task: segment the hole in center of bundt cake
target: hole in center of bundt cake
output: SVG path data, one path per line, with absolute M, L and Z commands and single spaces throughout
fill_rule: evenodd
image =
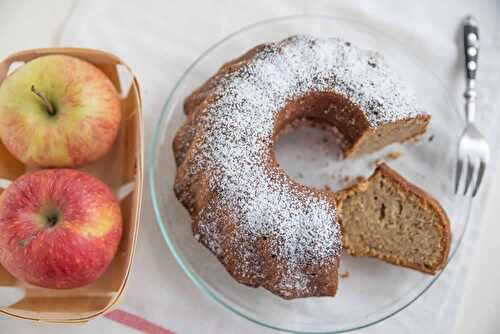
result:
M 334 135 L 329 131 L 323 129 L 319 129 L 310 121 L 295 122 L 293 130 L 282 134 L 274 147 L 276 160 L 282 169 L 293 179 L 304 185 L 315 187 L 322 187 L 327 183 L 324 177 L 320 177 L 321 172 L 336 173 L 337 162 L 340 158 L 342 153 Z
M 278 115 L 275 130 L 275 143 L 274 147 L 276 160 L 289 176 L 303 184 L 319 188 L 325 184 L 324 179 L 318 178 L 318 171 L 328 169 L 332 172 L 333 165 L 329 164 L 342 159 L 342 152 L 348 145 L 348 141 L 360 136 L 362 130 L 367 128 L 367 122 L 356 108 L 342 95 L 332 92 L 313 92 L 289 102 Z M 347 138 L 343 133 L 348 133 Z

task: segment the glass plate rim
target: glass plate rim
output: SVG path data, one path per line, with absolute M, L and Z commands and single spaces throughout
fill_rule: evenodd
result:
M 157 191 L 155 182 L 156 176 L 156 161 L 157 156 L 155 150 L 159 144 L 161 126 L 167 114 L 167 110 L 177 89 L 194 67 L 208 54 L 226 41 L 239 34 L 261 25 L 290 20 L 305 19 L 317 19 L 347 22 L 370 28 L 374 33 L 378 33 L 399 45 L 405 46 L 403 42 L 395 37 L 361 22 L 349 18 L 317 14 L 299 14 L 275 17 L 258 21 L 240 28 L 227 35 L 213 44 L 199 55 L 184 71 L 170 91 L 154 129 L 152 139 L 148 151 L 148 176 L 149 190 L 156 222 L 160 229 L 163 238 L 178 264 L 194 284 L 213 301 L 217 302 L 226 309 L 239 316 L 263 327 L 289 333 L 306 334 L 331 334 L 344 333 L 362 329 L 379 323 L 397 314 L 412 304 L 431 288 L 455 257 L 456 253 L 461 247 L 468 228 L 471 213 L 472 197 L 467 202 L 464 231 L 457 242 L 456 248 L 450 252 L 447 263 L 443 269 L 433 278 L 423 290 L 399 307 L 382 317 L 354 327 L 331 331 L 324 331 L 306 332 L 287 329 L 268 324 L 243 313 L 220 298 L 201 280 L 188 267 L 177 252 L 176 248 L 169 235 L 162 216 L 158 199 L 160 195 Z M 440 77 L 431 70 L 427 69 L 440 84 L 441 86 L 445 86 Z M 450 103 L 454 111 L 460 115 L 455 103 Z M 450 94 L 446 89 L 446 99 L 452 101 Z M 414 55 L 414 59 L 423 64 L 421 59 Z

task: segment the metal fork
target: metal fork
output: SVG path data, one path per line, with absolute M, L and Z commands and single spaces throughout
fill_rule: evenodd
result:
M 472 198 L 476 195 L 481 184 L 490 155 L 489 146 L 483 135 L 479 131 L 474 123 L 474 118 L 476 110 L 476 95 L 475 84 L 478 60 L 479 46 L 479 31 L 477 21 L 471 16 L 467 16 L 463 23 L 464 50 L 465 54 L 466 89 L 464 93 L 465 103 L 466 126 L 459 141 L 458 150 L 458 157 L 456 169 L 456 174 L 455 193 L 458 193 L 460 186 L 464 164 L 467 165 L 465 176 L 465 186 L 463 194 L 466 195 L 472 183 L 475 172 L 478 169 L 472 193 Z

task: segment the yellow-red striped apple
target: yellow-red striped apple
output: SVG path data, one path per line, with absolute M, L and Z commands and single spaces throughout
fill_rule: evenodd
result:
M 0 136 L 7 149 L 17 158 L 26 164 L 44 167 L 69 167 L 93 162 L 108 152 L 116 138 L 121 118 L 120 100 L 116 89 L 108 77 L 95 65 L 77 58 L 63 55 L 49 55 L 34 59 L 16 70 L 4 80 L 0 87 Z

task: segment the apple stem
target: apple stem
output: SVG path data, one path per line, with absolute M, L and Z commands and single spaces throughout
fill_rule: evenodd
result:
M 40 98 L 47 109 L 48 112 L 50 116 L 54 116 L 56 113 L 56 112 L 53 106 L 45 95 L 41 92 L 36 89 L 34 85 L 31 86 L 31 91 Z

